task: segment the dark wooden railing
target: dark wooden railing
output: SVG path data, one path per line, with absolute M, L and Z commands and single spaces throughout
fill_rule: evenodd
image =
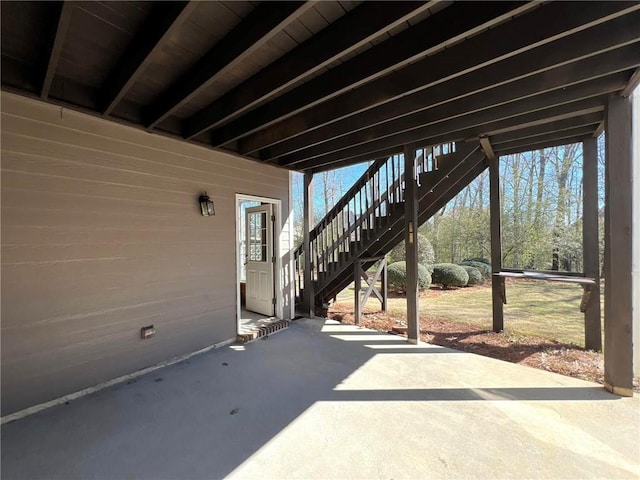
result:
M 337 203 L 325 215 L 310 232 L 311 274 L 312 281 L 316 282 L 316 292 L 321 291 L 323 280 L 328 280 L 333 273 L 343 270 L 346 263 L 353 263 L 362 252 L 358 252 L 359 242 L 371 240 L 372 236 L 379 235 L 378 229 L 382 226 L 386 217 L 393 214 L 404 201 L 404 161 L 402 153 L 398 153 L 389 157 L 374 161 L 364 173 Z M 437 170 L 438 157 L 455 151 L 454 143 L 439 145 L 417 149 L 414 175 L 418 176 L 422 173 Z M 304 246 L 300 245 L 294 252 L 296 302 L 301 301 L 304 284 Z

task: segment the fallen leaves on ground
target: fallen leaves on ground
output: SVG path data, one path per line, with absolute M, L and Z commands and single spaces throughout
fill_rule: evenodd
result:
M 602 354 L 585 350 L 577 345 L 561 343 L 556 341 L 502 332 L 496 333 L 490 330 L 483 330 L 474 325 L 435 318 L 423 317 L 420 320 L 420 335 L 422 341 L 480 355 L 486 356 L 603 384 L 604 380 L 604 363 Z M 406 327 L 406 318 L 382 312 L 365 309 L 361 319 L 360 326 L 374 330 L 393 333 L 394 327 L 399 328 Z M 329 309 L 328 317 L 343 323 L 354 324 L 353 306 L 337 302 Z M 634 391 L 640 391 L 637 377 L 634 381 Z

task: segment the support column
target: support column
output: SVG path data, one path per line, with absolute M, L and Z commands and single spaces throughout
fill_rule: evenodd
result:
M 356 259 L 354 266 L 355 271 L 354 286 L 354 321 L 355 325 L 359 325 L 361 317 L 361 294 L 362 282 L 361 284 L 362 276 L 362 265 L 360 261 Z
M 585 314 L 585 348 L 589 350 L 602 351 L 601 318 L 599 261 L 598 208 L 598 177 L 597 154 L 597 138 L 589 137 L 583 141 L 583 257 L 585 276 L 594 279 L 596 283 L 591 289 Z
M 411 146 L 404 146 L 404 177 L 405 181 L 404 204 L 405 222 L 404 226 L 405 234 L 405 241 L 407 285 L 406 291 L 407 301 L 407 327 L 408 343 L 418 344 L 419 340 L 419 302 L 417 269 L 418 261 L 418 238 L 417 234 L 418 222 L 418 197 L 417 180 L 415 174 L 415 148 Z
M 503 311 L 505 282 L 504 284 L 504 278 L 497 275 L 502 269 L 501 219 L 500 189 L 499 156 L 492 159 L 488 159 L 489 165 L 490 195 L 490 222 L 491 244 L 492 284 L 493 332 L 501 332 L 504 328 L 504 318 Z
M 632 396 L 633 366 L 632 322 L 632 275 L 631 271 L 632 257 L 632 178 L 633 174 L 632 155 L 632 112 L 630 99 L 615 95 L 611 95 L 608 100 L 605 116 L 606 161 L 605 166 L 605 239 L 604 262 L 605 296 L 605 339 L 604 352 L 605 374 L 605 387 L 611 392 L 625 396 Z
M 384 268 L 382 272 L 381 281 L 381 291 L 383 299 L 381 303 L 382 303 L 381 308 L 382 312 L 388 312 L 388 284 L 387 265 L 387 261 L 386 256 L 382 261 L 385 263 Z
M 313 266 L 310 238 L 310 232 L 313 227 L 313 172 L 305 172 L 303 183 L 303 240 L 304 262 L 304 313 L 312 318 L 315 314 L 315 295 L 313 281 Z
M 632 320 L 633 340 L 633 359 L 634 377 L 640 376 L 640 244 L 640 134 L 637 133 L 640 122 L 640 87 L 636 87 L 632 97 L 632 125 L 635 125 L 635 131 L 633 137 L 633 156 L 632 161 L 634 170 L 632 183 L 633 193 L 633 229 L 632 233 L 633 245 L 632 279 L 633 285 L 633 316 Z M 635 72 L 640 73 L 640 69 Z

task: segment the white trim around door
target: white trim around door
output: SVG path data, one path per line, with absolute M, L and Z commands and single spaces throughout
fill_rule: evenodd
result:
M 235 198 L 236 266 L 236 314 L 237 332 L 240 332 L 241 319 L 240 283 L 242 259 L 240 253 L 241 230 L 240 228 L 241 202 L 246 201 L 251 201 L 272 204 L 275 217 L 274 233 L 275 231 L 274 253 L 276 260 L 275 264 L 274 281 L 276 302 L 275 311 L 275 316 L 280 319 L 293 318 L 289 312 L 285 312 L 285 305 L 283 281 L 284 274 L 283 269 L 283 256 L 288 259 L 291 255 L 284 255 L 292 250 L 289 231 L 292 225 L 284 232 L 282 222 L 282 200 L 265 197 L 236 193 Z M 286 293 L 289 297 L 288 303 L 291 304 L 294 300 L 292 288 L 292 282 L 289 282 L 289 287 Z M 287 272 L 292 270 L 291 260 L 287 260 Z M 287 245 L 287 251 L 283 250 Z

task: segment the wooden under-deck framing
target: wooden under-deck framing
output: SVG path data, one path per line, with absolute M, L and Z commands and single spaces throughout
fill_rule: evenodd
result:
M 605 387 L 614 393 L 631 397 L 633 390 L 633 347 L 632 326 L 633 312 L 632 279 L 631 273 L 633 244 L 632 235 L 633 216 L 632 211 L 632 187 L 633 171 L 631 98 L 613 95 L 608 98 L 605 120 L 605 247 L 604 251 L 605 315 L 604 353 L 605 357 Z
M 590 298 L 584 309 L 585 321 L 585 349 L 597 351 L 602 351 L 602 330 L 600 292 L 600 274 L 598 202 L 598 177 L 597 138 L 590 136 L 582 141 L 583 149 L 583 253 L 584 273 L 585 277 L 593 279 L 594 283 L 590 293 Z
M 504 317 L 503 306 L 506 302 L 505 279 L 498 275 L 502 270 L 502 244 L 501 239 L 502 235 L 501 222 L 500 180 L 499 169 L 499 157 L 494 157 L 489 163 L 490 199 L 491 264 L 492 270 L 492 319 L 494 332 L 501 332 L 504 328 Z
M 407 335 L 409 343 L 418 343 L 420 338 L 419 313 L 418 258 L 418 214 L 419 206 L 415 157 L 416 150 L 414 146 L 404 146 L 404 178 L 405 182 L 404 195 L 404 224 L 405 232 L 404 239 L 405 245 L 406 277 L 407 325 Z

